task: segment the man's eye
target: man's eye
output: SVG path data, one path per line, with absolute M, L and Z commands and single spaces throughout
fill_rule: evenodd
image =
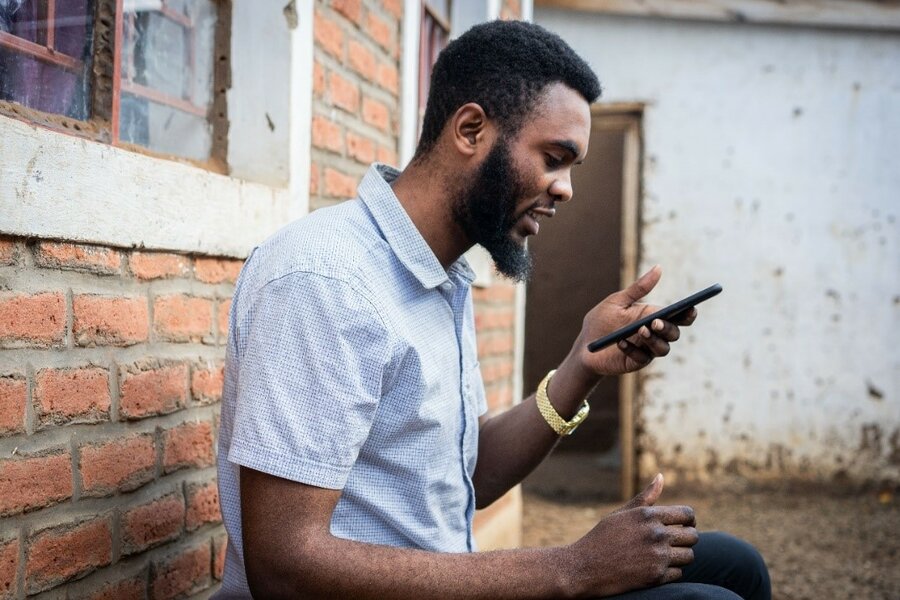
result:
M 545 164 L 550 168 L 555 168 L 561 166 L 564 161 L 562 159 L 550 154 L 545 154 Z

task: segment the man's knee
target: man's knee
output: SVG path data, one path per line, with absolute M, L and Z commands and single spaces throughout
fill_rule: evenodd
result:
M 683 595 L 677 596 L 678 600 L 742 600 L 739 595 L 725 588 L 719 586 L 700 584 L 686 584 L 686 588 Z
M 755 547 L 743 540 L 722 532 L 709 532 L 701 535 L 701 544 L 705 545 L 705 550 L 715 554 L 723 580 L 717 582 L 737 592 L 744 598 L 755 600 L 769 600 L 771 593 L 771 587 L 768 570 L 763 558 Z

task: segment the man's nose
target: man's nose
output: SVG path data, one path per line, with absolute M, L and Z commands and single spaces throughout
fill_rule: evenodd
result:
M 565 202 L 571 199 L 573 195 L 573 191 L 570 173 L 566 172 L 565 174 L 555 179 L 548 190 L 555 202 Z

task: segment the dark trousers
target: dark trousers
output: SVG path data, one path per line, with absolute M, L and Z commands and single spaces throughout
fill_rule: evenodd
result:
M 694 547 L 694 561 L 683 569 L 683 578 L 677 582 L 609 597 L 620 600 L 771 600 L 771 586 L 767 568 L 759 552 L 747 542 L 721 532 L 700 533 L 699 541 Z

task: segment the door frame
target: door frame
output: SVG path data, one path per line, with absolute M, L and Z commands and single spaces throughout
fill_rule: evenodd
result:
M 598 103 L 591 106 L 592 128 L 599 126 L 625 130 L 622 188 L 622 213 L 620 287 L 625 287 L 637 278 L 640 258 L 641 176 L 643 141 L 642 123 L 645 104 L 637 102 L 618 102 L 614 103 Z M 629 499 L 634 495 L 637 485 L 638 470 L 635 434 L 635 402 L 638 396 L 639 382 L 639 373 L 630 373 L 619 377 L 619 424 L 621 459 L 621 491 L 623 500 Z

